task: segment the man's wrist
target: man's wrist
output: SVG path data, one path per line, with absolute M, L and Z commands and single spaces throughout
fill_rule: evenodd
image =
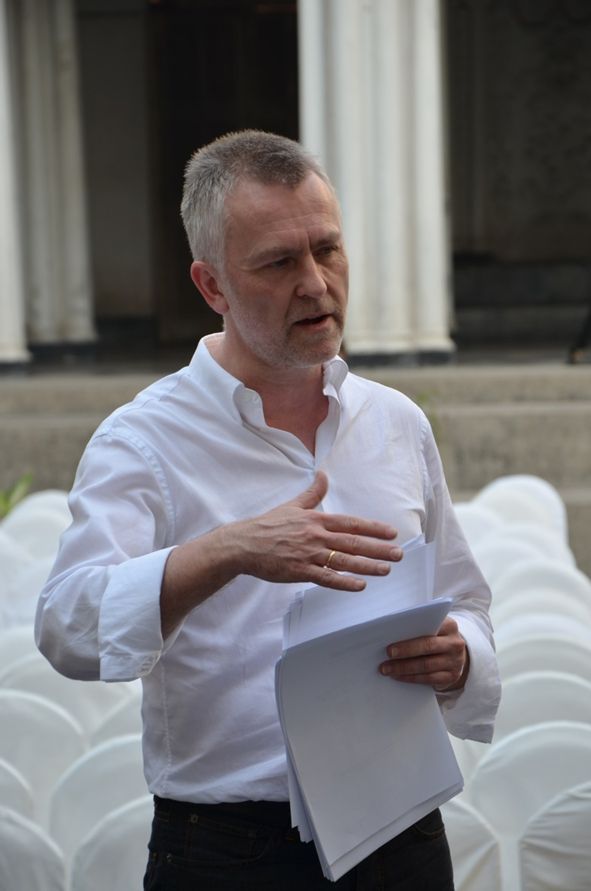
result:
M 465 654 L 464 663 L 458 680 L 446 687 L 436 690 L 437 693 L 449 693 L 456 692 L 463 689 L 467 681 L 470 668 L 470 659 L 469 650 L 465 644 Z

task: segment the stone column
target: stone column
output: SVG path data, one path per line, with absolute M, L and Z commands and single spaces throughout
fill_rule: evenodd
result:
M 74 25 L 73 0 L 20 0 L 20 25 L 23 92 L 23 119 L 22 134 L 25 184 L 27 188 L 26 217 L 26 258 L 29 326 L 31 343 L 41 345 L 88 342 L 94 340 L 94 334 L 87 237 Z
M 346 345 L 352 360 L 376 362 L 396 362 L 421 358 L 448 360 L 455 348 L 449 336 L 449 259 L 444 168 L 443 93 L 441 60 L 439 0 L 299 0 L 300 94 L 300 129 L 302 142 L 323 161 L 340 195 L 351 270 L 350 298 Z
M 16 158 L 16 133 L 12 91 L 13 75 L 8 34 L 8 12 L 6 0 L 0 0 L 0 367 L 28 362 L 29 356 L 26 346 L 24 296 L 22 273 L 22 259 L 20 249 L 20 221 L 18 209 L 18 174 Z
M 62 212 L 62 255 L 64 259 L 62 271 L 62 328 L 65 340 L 71 342 L 83 342 L 95 339 L 92 282 L 90 266 L 88 228 L 86 214 L 86 196 L 83 163 L 83 151 L 77 52 L 77 38 L 75 28 L 75 13 L 73 0 L 55 0 L 55 54 L 57 89 L 57 98 L 60 126 L 60 178 L 62 186 L 61 206 Z
M 442 356 L 455 348 L 448 335 L 452 311 L 450 258 L 451 252 L 450 220 L 447 209 L 449 205 L 447 191 L 446 163 L 447 143 L 444 122 L 444 76 L 442 53 L 442 24 L 439 0 L 419 0 L 411 4 L 413 20 L 414 46 L 414 130 L 413 135 L 416 172 L 414 198 L 416 213 L 415 236 L 416 327 L 415 338 L 418 351 L 425 356 L 436 355 Z

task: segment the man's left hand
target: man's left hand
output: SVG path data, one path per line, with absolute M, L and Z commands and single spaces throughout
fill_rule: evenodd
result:
M 464 638 L 459 633 L 457 624 L 454 619 L 447 617 L 442 624 L 437 635 L 421 637 L 392 644 L 386 648 L 388 660 L 380 664 L 379 669 L 382 674 L 403 682 L 429 684 L 438 692 L 450 691 L 460 689 L 464 686 L 469 670 L 469 655 Z

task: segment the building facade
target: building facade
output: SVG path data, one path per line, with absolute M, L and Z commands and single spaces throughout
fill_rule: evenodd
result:
M 190 343 L 220 324 L 196 294 L 187 274 L 190 259 L 178 213 L 184 165 L 193 149 L 228 130 L 255 126 L 298 138 L 322 159 L 340 194 L 351 267 L 350 310 L 345 342 L 352 360 L 378 363 L 450 360 L 459 344 L 562 338 L 567 342 L 581 320 L 591 292 L 591 101 L 591 14 L 580 0 L 279 0 L 0 0 L 0 366 L 25 365 L 37 356 L 95 350 L 119 340 L 152 347 Z

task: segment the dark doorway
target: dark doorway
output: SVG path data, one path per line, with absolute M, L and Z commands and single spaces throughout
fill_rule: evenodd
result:
M 190 255 L 179 214 L 184 168 L 193 150 L 227 131 L 251 127 L 271 130 L 297 139 L 298 132 L 297 6 L 295 2 L 254 2 L 250 0 L 163 0 L 151 3 L 148 16 L 148 67 L 152 156 L 153 210 L 153 277 L 159 342 L 165 346 L 193 342 L 204 334 L 220 328 L 220 320 L 199 297 L 189 278 Z
M 451 196 L 454 259 L 455 337 L 459 347 L 508 346 L 557 346 L 566 352 L 583 323 L 591 291 L 591 8 L 590 2 L 520 0 L 449 0 L 445 3 L 449 105 Z

